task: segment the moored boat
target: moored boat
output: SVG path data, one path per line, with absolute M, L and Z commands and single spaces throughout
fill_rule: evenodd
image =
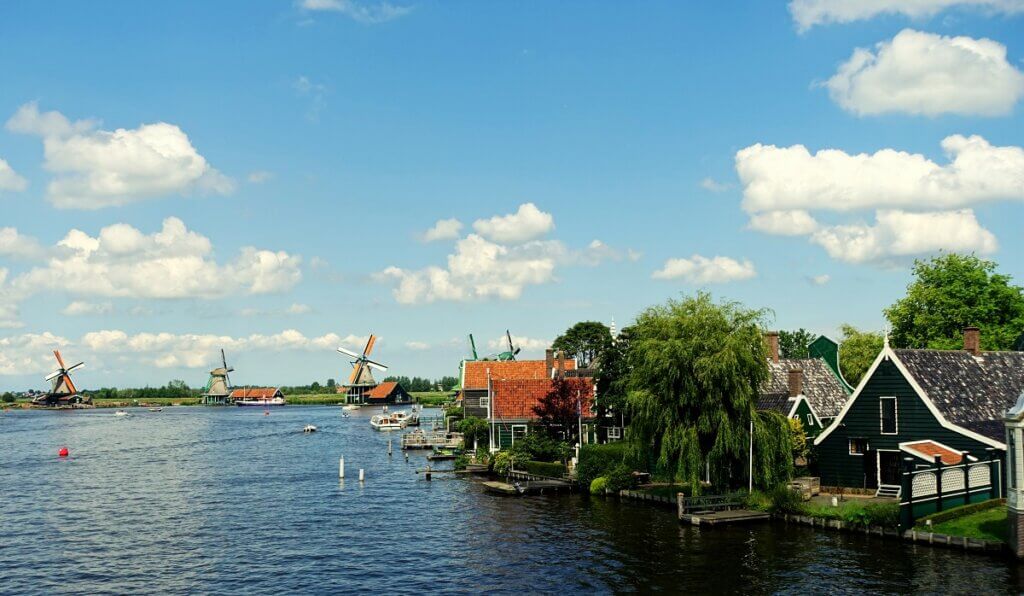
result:
M 396 413 L 394 414 L 388 414 L 374 415 L 370 421 L 371 426 L 377 430 L 397 430 L 404 429 L 407 425 L 407 417 L 402 413 Z
M 271 398 L 249 398 L 239 399 L 235 401 L 235 405 L 243 407 L 250 406 L 259 407 L 280 406 L 284 406 L 286 402 L 283 397 L 275 397 Z

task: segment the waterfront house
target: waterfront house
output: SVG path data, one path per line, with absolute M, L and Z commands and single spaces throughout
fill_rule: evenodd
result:
M 534 410 L 552 390 L 558 377 L 523 380 L 509 379 L 491 381 L 488 401 L 489 405 L 490 451 L 513 447 L 516 440 L 536 430 L 539 417 Z M 577 423 L 582 431 L 582 443 L 593 442 L 594 413 L 593 409 L 595 385 L 592 377 L 562 377 L 571 387 L 572 391 L 578 398 L 577 408 L 579 413 Z
M 763 411 L 774 411 L 787 418 L 798 420 L 801 424 L 807 437 L 812 438 L 819 434 L 823 428 L 823 424 L 804 393 L 802 387 L 803 373 L 802 369 L 795 368 L 789 370 L 787 377 L 788 383 L 788 390 L 784 392 L 762 390 L 758 397 L 757 409 Z M 769 383 L 765 383 L 771 388 Z
M 544 360 L 511 360 L 507 361 L 485 360 L 464 360 L 461 365 L 460 386 L 457 399 L 461 401 L 466 417 L 473 416 L 486 419 L 489 415 L 488 396 L 489 380 L 525 380 L 550 379 L 560 369 L 572 375 L 576 368 L 576 363 L 574 359 L 559 358 L 556 362 L 554 350 L 548 349 Z
M 363 393 L 363 403 L 370 405 L 397 404 L 407 404 L 412 403 L 413 399 L 410 393 L 399 383 L 395 381 L 385 381 L 375 386 Z
M 780 357 L 778 332 L 769 332 L 766 337 L 769 351 L 769 378 L 759 388 L 759 409 L 776 409 L 788 417 L 798 416 L 809 436 L 817 435 L 841 410 L 850 396 L 838 367 L 838 345 L 822 335 L 809 346 L 812 357 L 799 359 Z M 831 360 L 823 354 L 830 346 L 835 348 L 831 352 L 836 358 Z M 781 403 L 782 395 L 788 400 Z M 765 408 L 760 405 L 763 399 Z
M 939 456 L 944 464 L 958 464 L 966 451 L 970 460 L 988 458 L 987 449 L 994 449 L 997 456 L 1005 456 L 1003 415 L 1015 402 L 1024 387 L 1024 352 L 981 352 L 978 328 L 964 330 L 964 350 L 894 349 L 886 345 L 838 416 L 815 440 L 822 485 L 872 490 L 881 495 L 899 494 L 902 458 L 911 457 L 926 465 Z

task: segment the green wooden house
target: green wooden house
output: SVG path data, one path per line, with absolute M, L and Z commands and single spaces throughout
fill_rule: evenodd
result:
M 886 345 L 836 419 L 814 440 L 822 485 L 872 490 L 880 495 L 895 496 L 899 494 L 902 459 L 908 457 L 927 465 L 938 455 L 947 463 L 959 463 L 965 450 L 969 459 L 986 458 L 989 447 L 1005 453 L 1003 415 L 1014 403 L 1024 387 L 1024 352 L 982 352 L 978 349 L 977 329 L 965 330 L 965 350 L 895 350 Z

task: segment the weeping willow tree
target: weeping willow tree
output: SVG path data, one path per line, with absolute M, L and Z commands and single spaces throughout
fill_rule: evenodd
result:
M 766 311 L 748 309 L 735 302 L 716 303 L 707 292 L 699 294 L 652 307 L 641 313 L 632 329 L 628 361 L 630 366 L 628 404 L 632 419 L 630 430 L 634 448 L 647 452 L 655 461 L 656 469 L 680 481 L 696 484 L 708 474 L 713 485 L 720 487 L 746 485 L 751 419 L 754 423 L 754 463 L 755 485 L 772 486 L 791 474 L 792 464 L 788 422 L 781 416 L 755 410 L 759 386 L 768 378 L 767 349 L 762 336 Z

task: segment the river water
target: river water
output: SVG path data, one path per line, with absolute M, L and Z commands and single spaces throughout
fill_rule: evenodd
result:
M 128 417 L 116 417 L 111 410 L 67 412 L 13 411 L 0 415 L 0 593 L 205 593 L 228 594 L 380 592 L 393 593 L 541 592 L 545 593 L 676 592 L 829 593 L 1018 593 L 1024 586 L 1020 567 L 1006 559 L 769 523 L 707 531 L 679 525 L 669 510 L 576 495 L 515 498 L 487 495 L 475 482 L 442 474 L 427 483 L 413 472 L 426 464 L 423 455 L 412 455 L 407 463 L 398 447 L 398 435 L 372 431 L 367 411 L 343 419 L 340 408 L 287 406 L 266 416 L 257 408 L 166 408 L 158 414 L 135 408 Z M 346 457 L 346 481 L 338 480 L 338 457 Z M 309 422 L 322 430 L 306 436 L 299 431 Z M 71 449 L 68 459 L 56 457 L 62 444 Z M 389 436 L 395 440 L 394 456 L 386 455 Z M 366 483 L 358 483 L 358 468 L 366 469 Z

